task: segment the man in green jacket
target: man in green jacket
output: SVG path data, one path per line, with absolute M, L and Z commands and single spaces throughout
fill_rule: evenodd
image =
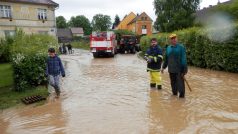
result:
M 170 38 L 171 44 L 166 49 L 165 58 L 163 66 L 161 72 L 163 73 L 166 68 L 168 67 L 168 70 L 170 77 L 171 84 L 173 95 L 177 95 L 179 91 L 179 96 L 180 98 L 184 98 L 185 96 L 185 90 L 184 77 L 187 73 L 188 69 L 187 68 L 186 51 L 183 45 L 178 43 L 177 42 L 177 35 L 175 34 L 171 34 L 169 38 Z

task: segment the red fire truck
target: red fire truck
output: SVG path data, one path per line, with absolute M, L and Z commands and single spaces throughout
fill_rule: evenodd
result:
M 113 31 L 110 31 L 106 32 L 93 32 L 90 36 L 90 49 L 93 54 L 94 57 L 96 58 L 100 56 L 100 55 L 104 55 L 106 54 L 112 57 L 114 57 L 114 56 L 117 52 L 117 45 L 116 36 Z

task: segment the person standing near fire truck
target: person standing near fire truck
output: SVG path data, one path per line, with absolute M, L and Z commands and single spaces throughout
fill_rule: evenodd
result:
M 146 59 L 147 63 L 147 71 L 150 72 L 150 87 L 155 88 L 155 86 L 158 90 L 162 89 L 162 80 L 160 71 L 162 62 L 163 61 L 163 57 L 162 48 L 159 46 L 156 38 L 152 38 L 151 40 L 151 44 L 150 48 L 146 51 L 146 53 L 144 57 Z

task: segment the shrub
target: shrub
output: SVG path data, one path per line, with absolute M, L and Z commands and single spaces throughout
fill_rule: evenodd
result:
M 238 6 L 238 1 L 236 0 L 232 0 L 230 4 L 218 4 L 215 8 L 214 7 L 212 11 L 215 12 L 225 12 L 231 15 L 234 19 L 238 20 L 238 10 L 237 12 Z
M 10 44 L 12 44 L 13 40 L 12 38 L 7 38 L 5 39 L 1 39 L 0 42 L 0 63 L 5 62 L 9 62 L 10 60 Z
M 114 32 L 116 35 L 117 40 L 119 41 L 120 40 L 122 35 L 135 35 L 135 33 L 128 30 L 114 30 Z
M 90 45 L 89 41 L 85 41 L 81 40 L 83 41 L 72 42 L 71 44 L 73 48 L 77 48 L 81 49 L 88 50 L 90 49 Z
M 55 38 L 51 36 L 47 35 L 26 35 L 21 31 L 17 31 L 16 35 L 15 36 L 11 45 L 11 51 L 10 49 L 14 73 L 15 90 L 18 91 L 22 91 L 31 87 L 32 86 L 37 86 L 42 84 L 46 82 L 45 71 L 46 66 L 45 63 L 47 56 L 47 51 L 49 47 L 52 47 L 57 48 L 57 42 Z
M 23 55 L 19 53 L 15 55 L 14 54 L 13 61 L 14 76 L 15 86 L 15 90 L 18 91 L 22 91 L 29 88 L 31 86 L 37 86 L 42 84 L 46 82 L 45 72 L 46 64 L 45 65 L 45 60 L 47 57 L 47 55 L 43 54 L 27 54 Z
M 80 37 L 73 37 L 73 41 L 75 42 L 86 41 L 84 42 L 89 42 L 90 39 L 89 36 L 82 37 L 78 36 Z
M 55 38 L 55 37 L 47 35 L 35 34 L 29 35 L 25 35 L 25 33 L 20 30 L 19 29 L 16 33 L 15 37 L 13 38 L 13 42 L 11 46 L 11 54 L 21 53 L 26 54 L 44 53 L 47 54 L 47 51 L 49 47 L 54 47 L 57 51 L 57 41 Z

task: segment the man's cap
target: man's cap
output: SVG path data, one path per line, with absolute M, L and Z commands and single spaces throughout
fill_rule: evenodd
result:
M 178 36 L 175 34 L 171 34 L 169 37 L 170 39 L 175 38 Z

